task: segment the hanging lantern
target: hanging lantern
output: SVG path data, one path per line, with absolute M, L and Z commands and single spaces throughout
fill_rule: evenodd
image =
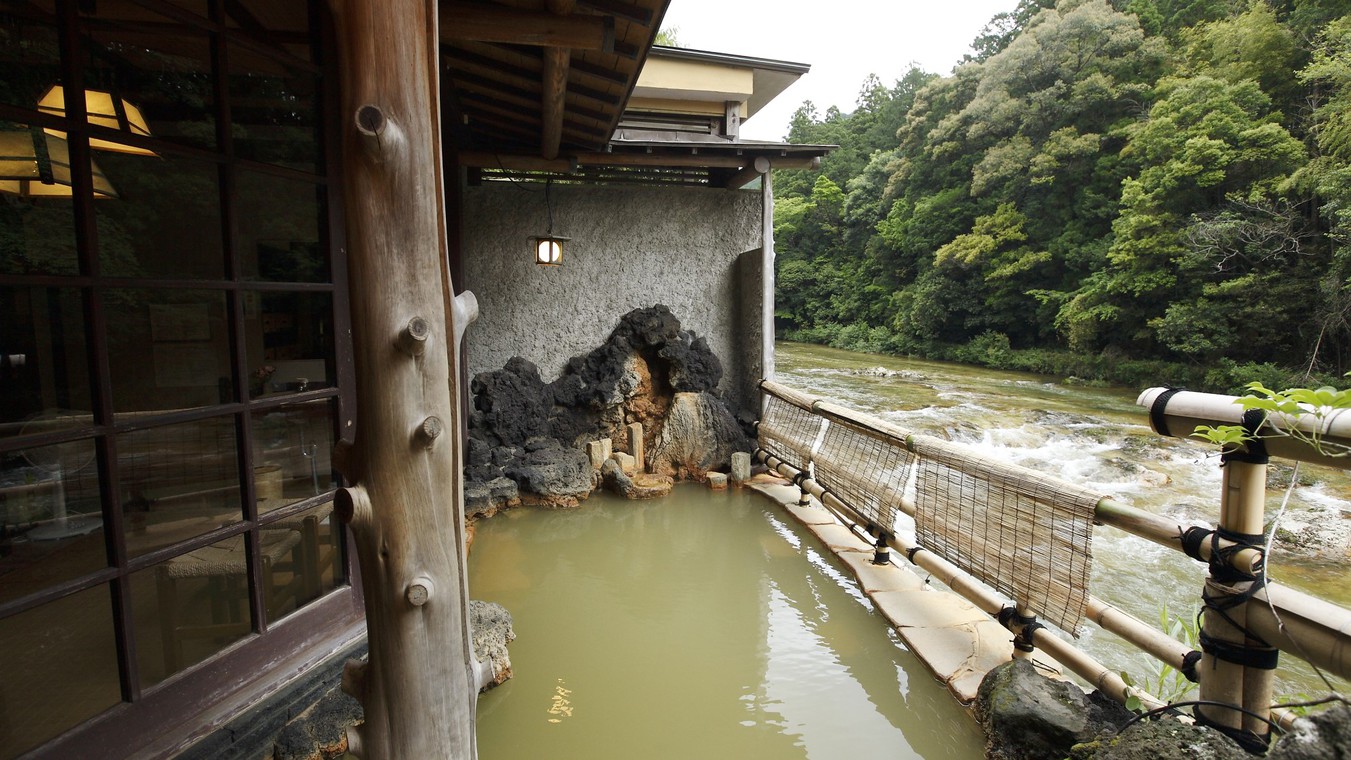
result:
M 68 145 L 64 139 L 51 136 L 36 128 L 26 130 L 0 130 L 0 193 L 29 197 L 73 197 L 73 192 Z M 116 198 L 117 194 L 105 176 L 91 158 L 90 165 L 95 198 Z
M 147 138 L 151 133 L 139 108 L 125 100 L 111 93 L 97 90 L 85 90 L 85 101 L 88 124 L 95 126 L 104 127 Z M 62 85 L 55 85 L 48 90 L 39 101 L 38 108 L 41 112 L 62 117 L 66 116 L 66 100 Z M 90 149 L 148 156 L 157 156 L 153 151 L 121 143 L 90 137 Z M 66 139 L 65 132 L 49 128 L 45 131 L 54 138 Z
M 531 238 L 535 253 L 535 263 L 541 265 L 556 266 L 561 264 L 564 243 L 571 238 L 553 235 L 548 235 Z

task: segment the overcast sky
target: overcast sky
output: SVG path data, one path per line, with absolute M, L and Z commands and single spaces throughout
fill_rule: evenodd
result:
M 1013 10 L 1018 0 L 814 0 L 672 0 L 662 26 L 677 29 L 677 38 L 683 47 L 811 64 L 811 71 L 741 127 L 743 138 L 779 140 L 786 136 L 788 119 L 804 100 L 811 100 L 822 114 L 832 104 L 847 112 L 854 108 L 860 88 L 868 73 L 876 73 L 888 87 L 901 77 L 913 61 L 924 70 L 947 75 L 969 50 L 971 42 L 994 14 Z

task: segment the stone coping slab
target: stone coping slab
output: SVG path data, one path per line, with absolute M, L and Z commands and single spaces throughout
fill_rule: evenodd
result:
M 910 649 L 962 704 L 972 704 L 985 673 L 1012 658 L 1012 633 L 966 599 L 953 592 L 928 585 L 919 571 L 908 566 L 872 564 L 873 548 L 813 499 L 809 506 L 798 505 L 800 490 L 784 479 L 759 474 L 746 485 L 777 503 L 834 551 L 853 572 L 858 583 Z M 1047 662 L 1038 652 L 1038 661 Z

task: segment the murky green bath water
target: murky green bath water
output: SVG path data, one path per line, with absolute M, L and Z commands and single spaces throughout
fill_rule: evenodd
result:
M 598 493 L 576 511 L 512 510 L 480 522 L 470 561 L 471 596 L 504 604 L 513 616 L 517 640 L 509 646 L 515 677 L 479 699 L 477 731 L 481 759 L 552 758 L 611 758 L 973 758 L 982 756 L 980 732 L 972 720 L 899 641 L 857 589 L 850 574 L 765 498 L 753 493 L 685 485 L 664 500 L 634 503 Z

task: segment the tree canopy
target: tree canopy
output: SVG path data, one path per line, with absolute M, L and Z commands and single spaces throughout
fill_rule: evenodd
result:
M 970 356 L 973 344 L 1101 358 L 1168 361 L 1203 378 L 1216 367 L 1314 365 L 1337 374 L 1351 369 L 1351 11 L 1349 0 L 1023 0 L 1014 12 L 996 16 L 972 45 L 976 52 L 946 77 L 912 69 L 889 87 L 873 75 L 862 84 L 853 112 L 804 103 L 791 120 L 789 141 L 838 144 L 818 171 L 776 174 L 776 247 L 779 255 L 778 326 L 786 337 L 946 358 Z

